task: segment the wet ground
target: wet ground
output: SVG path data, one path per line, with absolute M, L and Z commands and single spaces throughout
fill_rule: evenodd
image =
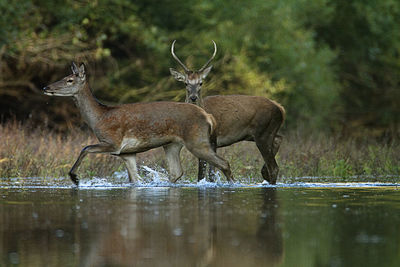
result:
M 100 179 L 84 182 L 80 188 L 72 188 L 68 180 L 61 179 L 50 181 L 32 178 L 0 180 L 0 266 L 11 266 L 15 264 L 21 266 L 400 266 L 400 187 L 396 184 L 314 184 L 310 183 L 282 184 L 278 186 L 214 183 L 185 184 L 171 185 L 164 181 L 133 186 L 122 183 L 113 183 Z

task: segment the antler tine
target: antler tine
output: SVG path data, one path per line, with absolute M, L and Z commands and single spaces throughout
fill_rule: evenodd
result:
M 211 58 L 207 61 L 205 65 L 203 65 L 203 66 L 199 71 L 199 72 L 204 70 L 209 64 L 213 59 L 215 56 L 217 52 L 217 48 L 216 44 L 212 39 L 212 41 L 214 45 L 214 52 Z
M 186 72 L 190 72 L 190 71 L 179 59 L 175 54 L 174 51 L 174 45 L 176 41 L 177 40 L 174 40 L 171 47 L 171 51 L 172 55 L 177 62 L 182 66 L 185 71 Z

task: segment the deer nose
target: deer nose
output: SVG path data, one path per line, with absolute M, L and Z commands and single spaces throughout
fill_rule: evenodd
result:
M 46 86 L 42 88 L 44 89 L 42 90 L 47 91 L 49 89 L 48 86 Z
M 195 96 L 191 96 L 190 99 L 193 103 L 194 102 L 197 100 L 197 97 Z

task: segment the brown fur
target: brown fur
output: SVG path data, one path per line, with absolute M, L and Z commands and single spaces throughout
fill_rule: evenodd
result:
M 91 145 L 84 148 L 76 161 L 69 174 L 73 182 L 79 184 L 75 172 L 84 157 L 89 153 L 109 153 L 120 157 L 125 160 L 130 180 L 137 179 L 136 153 L 163 146 L 175 181 L 181 176 L 182 172 L 178 155 L 183 145 L 196 156 L 217 166 L 223 171 L 228 180 L 232 179 L 229 164 L 212 150 L 210 136 L 215 124 L 211 115 L 207 114 L 203 109 L 191 104 L 171 102 L 162 102 L 127 104 L 109 107 L 100 103 L 94 98 L 87 82 L 83 64 L 78 68 L 74 63 L 72 66 L 73 74 L 44 88 L 44 92 L 48 95 L 69 96 L 73 97 L 83 117 L 95 134 L 100 142 L 99 144 Z
M 265 163 L 261 171 L 263 178 L 272 184 L 276 183 L 279 168 L 275 160 L 275 156 L 278 150 L 282 140 L 282 136 L 278 135 L 278 130 L 282 126 L 285 119 L 285 110 L 281 105 L 273 101 L 263 97 L 254 96 L 236 95 L 221 96 L 221 95 L 207 97 L 203 100 L 201 93 L 202 82 L 209 73 L 212 67 L 206 68 L 216 54 L 217 48 L 213 40 L 214 52 L 212 56 L 200 70 L 196 71 L 192 71 L 181 62 L 174 52 L 175 40 L 171 47 L 171 54 L 184 69 L 186 73 L 182 73 L 170 68 L 170 73 L 176 80 L 184 82 L 186 86 L 186 97 L 185 102 L 198 105 L 214 116 L 217 122 L 216 135 L 216 145 L 213 139 L 213 148 L 227 146 L 242 140 L 255 141 L 258 148 L 264 159 Z M 200 159 L 199 164 L 199 171 L 198 180 L 203 179 L 206 165 Z
M 278 116 L 281 118 L 276 121 L 280 123 L 274 127 L 276 128 L 280 128 L 284 121 L 285 117 L 285 112 L 282 106 L 273 101 L 263 97 L 239 95 L 227 95 L 225 96 L 219 95 L 204 98 L 204 107 L 205 111 L 211 114 L 215 117 L 217 124 L 217 141 L 218 147 L 224 147 L 243 140 L 254 141 L 254 137 L 264 128 L 272 121 L 272 116 Z
M 263 157 L 265 162 L 261 172 L 265 180 L 272 184 L 276 183 L 279 168 L 275 160 L 275 156 L 279 148 L 282 138 L 278 133 L 285 120 L 285 110 L 280 104 L 266 98 L 257 96 L 235 95 L 217 95 L 207 97 L 203 99 L 199 96 L 199 102 L 203 104 L 205 111 L 211 114 L 215 117 L 217 123 L 216 134 L 217 142 L 217 147 L 224 147 L 242 141 L 254 141 Z

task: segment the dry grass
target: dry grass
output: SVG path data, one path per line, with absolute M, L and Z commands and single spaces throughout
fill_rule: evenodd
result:
M 73 132 L 67 135 L 57 134 L 48 130 L 34 129 L 15 123 L 0 125 L 0 177 L 53 177 L 66 176 L 69 170 L 72 166 L 82 148 L 86 145 L 96 143 L 95 138 L 82 132 Z M 90 176 L 108 173 L 119 164 L 118 160 L 112 157 L 106 157 L 102 155 L 92 155 L 82 163 L 81 172 L 85 173 Z
M 335 137 L 319 136 L 309 136 L 305 137 L 293 132 L 285 137 L 277 157 L 277 161 L 280 166 L 280 176 L 277 182 L 290 182 L 302 180 L 335 181 L 385 181 L 398 182 L 400 175 L 400 143 L 396 141 L 385 145 L 369 140 L 339 140 Z M 84 146 L 96 143 L 96 139 L 92 134 L 78 130 L 67 134 L 58 134 L 51 131 L 38 128 L 33 128 L 16 123 L 0 124 L 0 177 L 6 178 L 15 177 L 45 177 L 50 178 L 66 176 L 69 170 Z M 260 171 L 263 161 L 254 143 L 250 142 L 242 142 L 229 147 L 221 149 L 217 152 L 229 161 L 234 175 L 238 180 L 249 182 L 262 182 Z M 84 178 L 96 177 L 112 177 L 115 172 L 124 170 L 124 166 L 121 160 L 115 157 L 97 154 L 88 156 L 83 162 L 77 175 Z M 165 166 L 164 154 L 162 149 L 155 149 L 138 155 L 138 163 L 162 171 Z M 185 175 L 183 179 L 195 181 L 197 173 L 197 160 L 188 151 L 184 149 L 181 156 Z M 140 174 L 147 175 L 143 169 Z M 303 178 L 308 176 L 317 178 Z

